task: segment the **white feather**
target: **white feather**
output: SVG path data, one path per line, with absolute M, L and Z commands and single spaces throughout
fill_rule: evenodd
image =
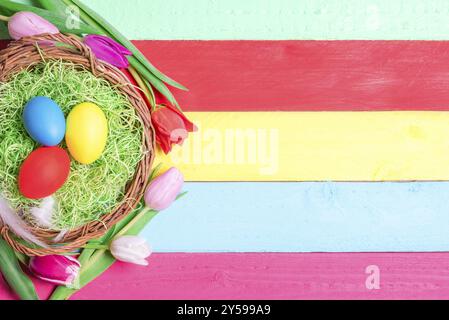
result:
M 27 225 L 11 208 L 7 200 L 0 194 L 0 219 L 2 220 L 3 224 L 8 226 L 16 235 L 27 241 L 35 244 L 45 248 L 47 245 L 35 237 L 28 229 Z
M 58 243 L 63 240 L 63 239 L 69 230 L 65 229 L 63 230 L 52 240 L 54 243 Z
M 43 199 L 39 207 L 34 207 L 30 210 L 30 214 L 32 215 L 36 222 L 40 227 L 48 228 L 52 228 L 52 222 L 53 214 L 56 203 L 55 199 L 51 196 Z

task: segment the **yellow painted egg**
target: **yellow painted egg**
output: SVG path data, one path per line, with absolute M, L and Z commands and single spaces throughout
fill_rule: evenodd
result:
M 108 134 L 108 127 L 107 120 L 103 111 L 96 105 L 92 103 L 81 103 L 73 108 L 67 117 L 66 134 L 65 138 L 68 149 L 73 158 L 77 161 L 83 164 L 91 164 L 100 158 L 105 148 Z

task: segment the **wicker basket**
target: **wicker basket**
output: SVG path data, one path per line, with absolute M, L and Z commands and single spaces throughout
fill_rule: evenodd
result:
M 9 230 L 8 226 L 2 224 L 0 219 L 0 232 L 4 239 L 17 251 L 30 256 L 37 256 L 66 253 L 83 246 L 90 240 L 104 235 L 108 230 L 131 212 L 138 204 L 148 181 L 154 154 L 155 135 L 151 122 L 151 116 L 149 108 L 136 88 L 131 84 L 126 76 L 118 69 L 106 63 L 96 59 L 91 50 L 80 41 L 76 36 L 58 34 L 56 35 L 46 35 L 24 38 L 18 41 L 13 41 L 7 48 L 0 52 L 0 82 L 6 82 L 14 74 L 39 63 L 46 59 L 60 59 L 72 62 L 90 71 L 97 77 L 101 77 L 114 85 L 129 98 L 130 103 L 134 106 L 138 115 L 141 119 L 144 127 L 143 142 L 144 157 L 139 164 L 134 178 L 128 185 L 124 199 L 112 212 L 103 214 L 99 220 L 90 222 L 76 229 L 71 230 L 56 244 L 54 240 L 60 232 L 30 227 L 30 231 L 38 238 L 48 244 L 48 248 L 37 248 L 27 245 Z M 53 42 L 65 43 L 69 46 L 52 45 Z

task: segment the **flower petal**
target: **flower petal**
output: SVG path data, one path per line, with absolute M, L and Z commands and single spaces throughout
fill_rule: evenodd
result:
M 197 131 L 197 127 L 185 117 L 185 115 L 178 110 L 172 107 L 164 105 L 161 105 L 157 110 L 152 113 L 152 120 L 156 133 L 156 140 L 166 155 L 172 150 L 172 144 L 182 144 L 187 137 L 189 132 Z
M 132 52 L 122 45 L 111 38 L 106 36 L 100 35 L 89 35 L 84 38 L 88 40 L 89 41 L 96 41 L 101 42 L 106 45 L 110 47 L 119 53 L 126 56 L 127 55 L 132 55 Z
M 118 260 L 121 261 L 141 265 L 148 265 L 145 259 L 151 255 L 151 249 L 145 239 L 138 236 L 132 236 L 126 235 L 118 238 L 113 241 L 110 247 L 111 254 Z
M 70 256 L 54 255 L 48 255 L 50 256 L 35 257 L 31 257 L 29 265 L 30 271 L 37 277 L 45 281 L 56 284 L 64 285 L 68 286 L 73 285 L 73 281 L 76 279 L 79 272 L 81 266 L 78 260 Z
M 125 68 L 129 67 L 129 61 L 122 54 L 118 52 L 113 48 L 105 43 L 101 41 L 96 41 L 95 38 L 90 37 L 86 37 L 84 41 L 87 46 L 89 46 L 97 58 L 119 68 Z

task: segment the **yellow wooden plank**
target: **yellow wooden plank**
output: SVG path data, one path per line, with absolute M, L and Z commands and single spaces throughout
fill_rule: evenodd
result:
M 159 152 L 155 163 L 163 162 L 165 166 L 175 165 L 184 172 L 187 181 L 378 181 L 449 180 L 449 112 L 428 112 L 411 111 L 407 112 L 202 112 L 186 113 L 201 128 L 187 140 L 183 147 L 176 147 L 168 157 Z

